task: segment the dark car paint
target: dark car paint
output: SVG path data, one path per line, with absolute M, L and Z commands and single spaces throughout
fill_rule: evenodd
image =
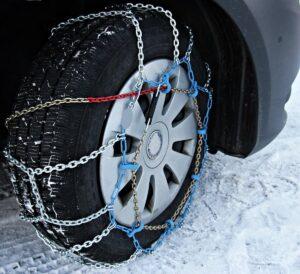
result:
M 300 59 L 300 6 L 297 0 L 224 0 L 215 0 L 232 18 L 240 30 L 245 39 L 250 51 L 255 68 L 258 86 L 259 102 L 258 127 L 256 144 L 252 152 L 253 153 L 261 149 L 274 139 L 284 126 L 286 119 L 286 113 L 284 106 L 290 96 L 291 86 L 296 76 L 299 69 Z

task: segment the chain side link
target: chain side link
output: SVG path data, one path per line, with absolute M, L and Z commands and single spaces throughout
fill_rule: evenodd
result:
M 148 11 L 155 11 L 159 13 L 163 13 L 170 21 L 170 24 L 173 30 L 174 42 L 173 40 L 174 50 L 174 62 L 177 63 L 179 62 L 179 57 L 180 53 L 179 48 L 179 32 L 177 28 L 177 24 L 175 20 L 171 11 L 169 10 L 165 10 L 163 7 L 159 6 L 155 6 L 151 4 L 145 4 L 139 3 L 135 4 L 131 3 L 128 3 L 127 6 L 131 9 L 133 8 Z

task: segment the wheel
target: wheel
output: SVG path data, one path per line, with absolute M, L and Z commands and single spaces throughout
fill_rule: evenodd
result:
M 30 72 L 23 82 L 15 104 L 15 111 L 56 98 L 98 96 L 106 96 L 131 91 L 136 78 L 137 59 L 136 36 L 130 22 L 120 17 L 114 17 L 75 24 L 58 31 L 48 42 L 35 59 Z M 196 144 L 196 122 L 191 109 L 191 102 L 186 95 L 185 94 L 161 95 L 154 116 L 153 123 L 147 133 L 141 152 L 137 187 L 139 206 L 142 211 L 142 219 L 145 224 L 162 224 L 173 215 L 189 185 Z M 10 126 L 9 149 L 14 156 L 33 168 L 68 162 L 88 154 L 106 142 L 120 130 L 120 123 L 126 100 L 120 100 L 113 103 L 104 103 L 100 105 L 72 105 L 56 106 L 34 112 L 11 122 Z M 110 197 L 117 179 L 118 165 L 120 161 L 120 149 L 118 144 L 97 159 L 77 168 L 37 176 L 37 184 L 48 214 L 57 219 L 78 219 L 92 214 L 110 202 Z M 173 41 L 172 30 L 167 19 L 152 13 L 141 13 L 141 27 L 143 34 L 145 61 L 145 74 L 148 80 L 156 80 L 169 66 L 173 57 Z M 109 223 L 108 216 L 102 216 L 98 219 L 76 227 L 61 227 L 42 222 L 35 224 L 36 228 L 46 237 L 67 248 L 93 238 L 100 233 Z M 102 242 L 79 252 L 92 260 L 114 263 L 126 260 L 135 250 L 132 240 L 123 232 L 114 229 Z M 128 145 L 126 153 L 131 160 L 138 145 L 145 123 L 145 114 L 149 106 L 151 96 L 141 96 L 134 111 L 133 122 L 127 132 Z M 117 220 L 121 225 L 132 226 L 134 218 L 130 177 L 126 177 L 127 182 L 119 193 L 115 207 Z M 24 211 L 31 216 L 39 215 L 26 176 L 15 167 L 14 172 L 16 193 Z M 157 239 L 163 231 L 144 231 L 136 235 L 142 246 L 147 247 Z M 187 74 L 185 69 L 179 68 L 172 77 L 172 87 L 188 88 Z M 194 70 L 197 76 L 203 73 L 203 65 L 195 50 L 192 56 Z M 183 27 L 181 33 L 181 52 L 186 52 L 188 36 Z

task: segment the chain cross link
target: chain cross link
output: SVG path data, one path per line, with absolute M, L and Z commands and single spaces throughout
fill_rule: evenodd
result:
M 36 200 L 36 206 L 40 212 L 40 216 L 32 217 L 20 216 L 25 221 L 37 223 L 36 222 L 42 221 L 56 225 L 65 226 L 77 226 L 82 224 L 87 223 L 100 217 L 100 216 L 113 209 L 112 205 L 108 205 L 96 212 L 86 217 L 75 220 L 60 220 L 50 217 L 47 213 L 37 186 L 36 182 L 35 175 L 40 175 L 44 173 L 50 173 L 54 171 L 62 171 L 67 169 L 71 169 L 75 168 L 79 165 L 84 164 L 91 160 L 96 158 L 106 150 L 110 147 L 114 146 L 114 144 L 124 139 L 125 135 L 119 132 L 114 139 L 109 140 L 107 144 L 102 146 L 97 150 L 91 152 L 89 156 L 85 156 L 81 158 L 77 161 L 72 161 L 67 164 L 58 164 L 54 166 L 47 166 L 43 168 L 35 168 L 37 169 L 28 168 L 20 161 L 11 156 L 9 152 L 4 151 L 4 155 L 9 163 L 17 167 L 22 171 L 28 176 L 32 191 Z

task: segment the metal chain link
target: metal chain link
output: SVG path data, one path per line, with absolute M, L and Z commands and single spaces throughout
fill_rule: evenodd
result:
M 137 39 L 138 57 L 138 61 L 139 63 L 138 68 L 138 72 L 137 89 L 140 89 L 143 83 L 143 79 L 144 63 L 144 46 L 142 36 L 143 38 L 142 33 L 139 22 L 133 14 L 132 17 L 132 22 L 135 28 L 135 32 Z
M 139 210 L 137 192 L 136 190 L 137 186 L 137 171 L 132 171 L 132 176 L 131 178 L 132 182 L 133 198 L 134 208 L 135 214 L 136 226 L 139 226 L 141 221 L 141 215 Z M 137 148 L 133 159 L 133 163 L 138 163 L 138 159 L 140 155 L 142 146 L 144 142 L 144 139 L 147 133 L 148 128 L 148 124 L 147 124 L 145 129 L 144 130 L 140 141 Z
M 205 65 L 207 73 L 207 80 L 204 86 L 205 88 L 209 88 L 210 87 L 211 79 L 211 69 L 208 63 L 205 63 Z M 212 92 L 212 89 L 211 90 Z
M 111 231 L 116 227 L 116 224 L 114 224 L 110 223 L 101 233 L 101 234 L 95 236 L 92 240 L 88 240 L 86 241 L 82 244 L 77 244 L 70 248 L 67 252 L 69 253 L 73 253 L 78 252 L 84 248 L 89 248 L 93 245 L 100 242 L 104 237 L 108 236 Z
M 166 17 L 169 18 L 170 22 L 170 24 L 173 29 L 174 43 L 173 41 L 174 49 L 174 62 L 177 63 L 179 62 L 179 57 L 180 53 L 179 48 L 179 32 L 177 28 L 177 24 L 175 20 L 171 11 L 169 10 L 165 10 L 163 7 L 159 6 L 155 6 L 151 4 L 145 4 L 139 3 L 135 4 L 131 3 L 128 3 L 127 5 L 130 9 L 134 8 L 142 10 L 151 11 L 156 11 L 156 12 L 165 14 Z
M 81 157 L 79 160 L 73 160 L 66 164 L 57 164 L 53 166 L 49 165 L 46 166 L 42 168 L 35 168 L 37 169 L 28 168 L 20 161 L 17 160 L 13 157 L 10 154 L 7 150 L 3 151 L 4 155 L 8 160 L 10 162 L 19 168 L 25 173 L 29 175 L 40 175 L 44 173 L 48 174 L 54 172 L 52 171 L 56 171 L 60 172 L 63 171 L 67 169 L 71 169 L 75 168 L 79 165 L 83 165 L 90 161 L 91 160 L 95 159 L 107 149 L 114 146 L 114 144 L 120 141 L 125 139 L 125 134 L 123 133 L 117 133 L 115 137 L 115 138 L 109 140 L 107 143 L 96 150 L 91 152 L 89 155 Z
M 74 220 L 59 220 L 52 218 L 47 215 L 45 217 L 45 214 L 37 217 L 29 217 L 22 215 L 20 216 L 21 220 L 28 222 L 35 223 L 42 221 L 44 221 L 51 224 L 61 226 L 71 227 L 72 226 L 78 226 L 83 224 L 88 223 L 99 218 L 99 217 L 103 215 L 109 211 L 113 210 L 113 207 L 110 205 L 106 205 L 105 207 L 94 213 L 86 217 L 80 219 Z
M 186 52 L 185 57 L 189 62 L 190 60 L 190 59 L 194 43 L 194 36 L 192 30 L 189 26 L 186 26 L 187 29 L 189 33 L 189 41 L 188 48 Z
M 36 217 L 30 217 L 20 216 L 23 220 L 31 222 L 37 222 L 42 221 L 56 225 L 65 226 L 77 226 L 82 224 L 87 223 L 98 218 L 102 215 L 111 210 L 113 210 L 113 206 L 108 205 L 96 212 L 86 217 L 75 220 L 60 220 L 50 217 L 47 213 L 37 186 L 36 182 L 35 175 L 40 175 L 44 173 L 51 173 L 54 171 L 63 171 L 67 169 L 71 169 L 75 168 L 79 165 L 85 164 L 89 161 L 95 159 L 107 149 L 114 146 L 115 143 L 119 142 L 125 138 L 125 135 L 121 133 L 118 133 L 115 138 L 108 141 L 106 145 L 101 146 L 100 148 L 92 152 L 87 156 L 81 157 L 78 161 L 74 160 L 66 164 L 58 164 L 54 166 L 46 166 L 43 168 L 35 168 L 37 169 L 28 168 L 20 161 L 16 160 L 8 151 L 4 151 L 4 155 L 9 163 L 17 167 L 22 171 L 28 176 L 32 191 L 36 200 L 36 206 L 40 212 L 40 216 Z
M 36 231 L 37 235 L 44 243 L 46 245 L 54 252 L 55 252 L 61 255 L 61 256 L 65 256 L 73 261 L 85 266 L 89 266 L 93 267 L 97 269 L 115 269 L 126 265 L 129 263 L 133 262 L 136 258 L 142 254 L 142 251 L 138 250 L 137 250 L 126 260 L 120 263 L 114 263 L 114 264 L 103 262 L 97 262 L 85 257 L 84 258 L 77 254 L 71 254 L 68 249 L 63 248 L 55 244 L 43 235 L 40 232 Z
M 24 115 L 40 110 L 54 106 L 56 106 L 64 104 L 71 104 L 86 103 L 89 101 L 85 98 L 65 98 L 63 99 L 58 99 L 39 104 L 35 106 L 30 107 L 22 110 L 23 111 L 16 111 L 5 120 L 5 126 L 8 127 L 9 122 Z

